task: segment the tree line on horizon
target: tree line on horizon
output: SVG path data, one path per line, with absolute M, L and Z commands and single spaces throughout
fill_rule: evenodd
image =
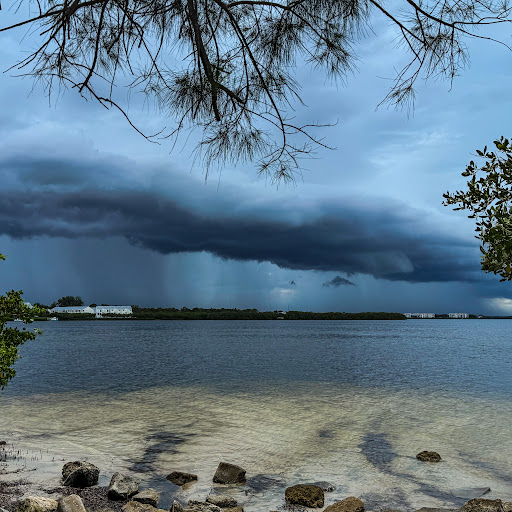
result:
M 140 319 L 171 320 L 240 320 L 274 320 L 280 317 L 287 320 L 401 320 L 406 318 L 403 314 L 399 313 L 379 312 L 361 312 L 357 313 L 337 312 L 325 312 L 291 311 L 283 312 L 278 310 L 270 311 L 259 311 L 258 309 L 198 308 L 191 309 L 184 307 L 180 309 L 174 308 L 141 308 L 133 305 L 134 318 Z

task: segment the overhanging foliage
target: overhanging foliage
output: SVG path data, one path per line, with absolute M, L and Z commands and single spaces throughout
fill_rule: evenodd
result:
M 482 150 L 477 150 L 477 155 L 488 160 L 480 168 L 472 160 L 461 175 L 470 178 L 467 183 L 467 190 L 443 194 L 445 200 L 444 205 L 459 205 L 453 210 L 467 210 L 471 212 L 468 218 L 475 218 L 477 237 L 481 242 L 480 250 L 482 254 L 481 265 L 483 270 L 501 276 L 501 281 L 512 281 L 512 146 L 507 138 L 502 137 L 494 142 L 498 153 L 487 151 L 487 146 Z
M 92 98 L 107 108 L 118 108 L 136 130 L 115 89 L 127 79 L 131 90 L 142 93 L 175 122 L 174 128 L 146 138 L 156 142 L 160 136 L 174 138 L 188 128 L 198 129 L 202 134 L 197 148 L 207 165 L 256 161 L 260 172 L 270 174 L 275 180 L 290 179 L 299 168 L 299 158 L 324 145 L 315 132 L 316 125 L 296 124 L 294 107 L 301 104 L 300 84 L 295 81 L 294 73 L 297 63 L 306 62 L 333 79 L 344 79 L 353 68 L 356 57 L 354 46 L 371 26 L 372 15 L 381 14 L 397 27 L 397 43 L 410 55 L 410 60 L 396 75 L 385 101 L 398 106 L 413 101 L 416 78 L 443 77 L 451 81 L 467 63 L 466 37 L 493 39 L 477 32 L 480 28 L 510 22 L 510 8 L 504 0 L 402 0 L 390 4 L 377 0 L 125 0 L 13 1 L 18 13 L 24 6 L 38 13 L 10 26 L 0 28 L 0 32 L 30 26 L 32 37 L 38 37 L 37 47 L 11 68 L 42 81 L 50 93 L 56 84 L 69 86 L 86 98 Z

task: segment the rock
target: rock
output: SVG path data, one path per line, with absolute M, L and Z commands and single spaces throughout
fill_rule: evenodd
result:
M 246 470 L 236 465 L 228 463 L 221 462 L 218 467 L 213 478 L 213 483 L 226 484 L 244 484 L 246 481 L 245 474 L 246 476 Z
M 112 500 L 127 500 L 138 492 L 140 481 L 130 475 L 116 473 L 112 476 L 108 490 L 108 498 Z
M 503 503 L 504 511 L 507 512 L 512 512 L 512 502 L 505 502 Z
M 91 463 L 79 461 L 69 462 L 64 465 L 62 471 L 63 481 L 64 485 L 74 487 L 84 488 L 93 486 L 97 484 L 100 470 Z
M 27 497 L 19 500 L 17 505 L 16 512 L 56 512 L 58 508 L 58 502 L 54 499 L 43 497 Z
M 467 499 L 477 498 L 486 494 L 492 490 L 488 487 L 475 488 L 471 487 L 462 487 L 464 488 L 459 488 L 451 490 L 451 494 L 457 497 Z
M 244 510 L 242 506 L 234 506 L 236 507 L 225 508 L 224 507 L 223 512 L 244 512 Z
M 416 455 L 416 459 L 426 462 L 437 462 L 441 461 L 441 457 L 437 452 L 431 451 L 422 451 Z
M 274 476 L 276 475 L 269 476 L 261 474 L 256 475 L 252 476 L 246 480 L 246 486 L 258 493 L 261 493 L 273 489 L 282 488 L 286 486 L 286 482 L 284 479 Z
M 58 504 L 58 512 L 86 512 L 86 510 L 81 498 L 81 497 L 75 494 L 73 494 L 59 499 Z
M 314 482 L 307 485 L 315 485 L 319 487 L 325 492 L 333 492 L 336 488 L 334 485 L 328 482 L 324 481 L 319 481 L 321 482 Z
M 364 512 L 365 509 L 364 504 L 359 498 L 355 497 L 348 497 L 325 508 L 324 512 Z
M 159 509 L 147 504 L 143 504 L 139 502 L 135 501 L 130 501 L 120 509 L 123 512 L 169 512 L 162 509 Z
M 130 501 L 124 505 L 121 509 L 122 512 L 153 512 L 156 510 L 153 506 L 133 501 Z
M 144 504 L 152 505 L 154 507 L 158 507 L 159 496 L 160 496 L 159 492 L 153 489 L 149 488 L 142 491 L 138 493 L 132 497 L 133 500 L 138 502 Z
M 207 495 L 206 502 L 217 506 L 223 508 L 232 508 L 237 507 L 238 503 L 237 503 L 236 499 L 231 496 L 225 495 Z
M 459 510 L 462 512 L 504 512 L 503 502 L 499 499 L 493 500 L 481 498 L 476 498 L 470 500 L 463 505 Z
M 190 500 L 188 503 L 187 508 L 184 509 L 184 512 L 224 512 L 221 508 L 216 505 L 210 503 L 197 501 L 195 500 Z
M 308 484 L 299 484 L 285 489 L 285 499 L 287 503 L 314 508 L 321 508 L 324 504 L 324 492 L 319 486 Z
M 431 507 L 423 507 L 419 509 L 415 512 L 458 512 L 458 509 L 450 509 Z
M 184 507 L 178 501 L 174 500 L 172 505 L 170 509 L 170 512 L 182 512 L 184 511 Z
M 4 446 L 8 443 L 6 441 L 0 441 L 0 446 Z M 4 510 L 3 508 L 2 510 Z
M 166 479 L 179 486 L 182 486 L 190 482 L 195 481 L 198 479 L 197 475 L 189 473 L 178 471 L 174 471 L 168 475 L 167 475 Z

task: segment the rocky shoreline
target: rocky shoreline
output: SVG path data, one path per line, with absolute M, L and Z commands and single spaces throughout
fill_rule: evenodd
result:
M 212 492 L 204 497 L 204 501 L 190 500 L 184 504 L 175 499 L 167 511 L 158 507 L 160 493 L 152 488 L 140 489 L 140 480 L 128 473 L 113 473 L 108 486 L 98 484 L 100 469 L 87 461 L 66 462 L 63 467 L 60 485 L 48 487 L 44 485 L 36 486 L 23 477 L 24 468 L 8 471 L 0 466 L 0 512 L 244 512 L 244 504 L 224 492 L 242 489 L 246 482 L 246 470 L 228 462 L 221 462 L 211 480 L 216 486 Z M 288 512 L 304 512 L 323 509 L 323 512 L 365 512 L 365 504 L 359 497 L 349 496 L 337 501 L 326 498 L 325 494 L 335 490 L 335 486 L 328 482 L 307 482 L 286 488 L 282 497 L 282 505 L 277 509 Z M 490 488 L 464 488 L 454 495 L 460 498 L 472 498 L 459 508 L 421 507 L 414 512 L 512 512 L 512 502 L 504 502 L 499 499 L 487 499 L 479 497 L 490 491 Z M 192 485 L 199 478 L 194 474 L 176 470 L 167 475 L 167 480 L 182 488 Z M 440 455 L 435 452 L 423 451 L 415 457 L 423 463 L 434 464 L 441 461 Z M 371 508 L 376 512 L 411 512 L 375 506 Z M 0 462 L 6 463 L 5 442 L 0 442 Z M 1 478 L 8 475 L 9 479 Z

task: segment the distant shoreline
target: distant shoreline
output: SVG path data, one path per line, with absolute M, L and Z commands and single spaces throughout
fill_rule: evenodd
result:
M 301 320 L 453 320 L 512 319 L 512 316 L 489 316 L 470 314 L 468 318 L 450 318 L 447 313 L 435 314 L 435 318 L 420 318 L 416 317 L 408 318 L 405 314 L 394 312 L 359 312 L 355 313 L 343 312 L 280 311 L 260 311 L 256 309 L 240 309 L 214 308 L 210 309 L 198 308 L 191 309 L 187 308 L 141 308 L 137 306 L 132 306 L 134 312 L 130 315 L 124 314 L 111 314 L 98 317 L 94 314 L 86 313 L 76 313 L 48 312 L 45 316 L 35 317 L 36 321 L 58 320 L 64 321 L 121 320 L 255 320 L 286 320 L 290 321 Z
M 159 315 L 159 314 L 139 316 L 134 315 L 130 316 L 121 315 L 97 318 L 93 315 L 81 314 L 52 314 L 60 321 L 105 321 L 109 320 L 132 321 L 140 320 L 145 321 L 163 320 L 168 321 L 184 320 L 188 321 L 197 320 L 211 321 L 216 320 L 236 320 L 240 321 L 261 320 L 291 321 L 304 320 L 330 320 L 343 321 L 366 320 L 370 321 L 381 320 L 391 321 L 402 320 L 408 320 L 412 321 L 423 320 L 496 320 L 512 320 L 512 316 L 482 316 L 478 318 L 475 316 L 465 319 L 442 317 L 424 319 L 420 318 L 407 318 L 400 313 L 355 313 L 351 314 L 311 313 L 302 315 L 278 316 L 274 313 L 267 313 L 263 312 L 259 314 L 251 316 L 209 315 Z M 51 317 L 37 317 L 33 319 L 36 321 L 49 321 Z
M 331 312 L 320 313 L 296 311 L 283 312 L 283 311 L 262 312 L 255 310 L 221 309 L 190 309 L 179 310 L 172 308 L 165 309 L 161 308 L 134 308 L 133 314 L 129 316 L 120 314 L 105 316 L 98 318 L 94 314 L 68 313 L 49 313 L 48 317 L 40 317 L 36 319 L 44 321 L 55 316 L 59 321 L 89 320 L 196 320 L 316 320 L 406 320 L 405 316 L 401 313 L 383 312 L 363 312 L 359 313 Z

